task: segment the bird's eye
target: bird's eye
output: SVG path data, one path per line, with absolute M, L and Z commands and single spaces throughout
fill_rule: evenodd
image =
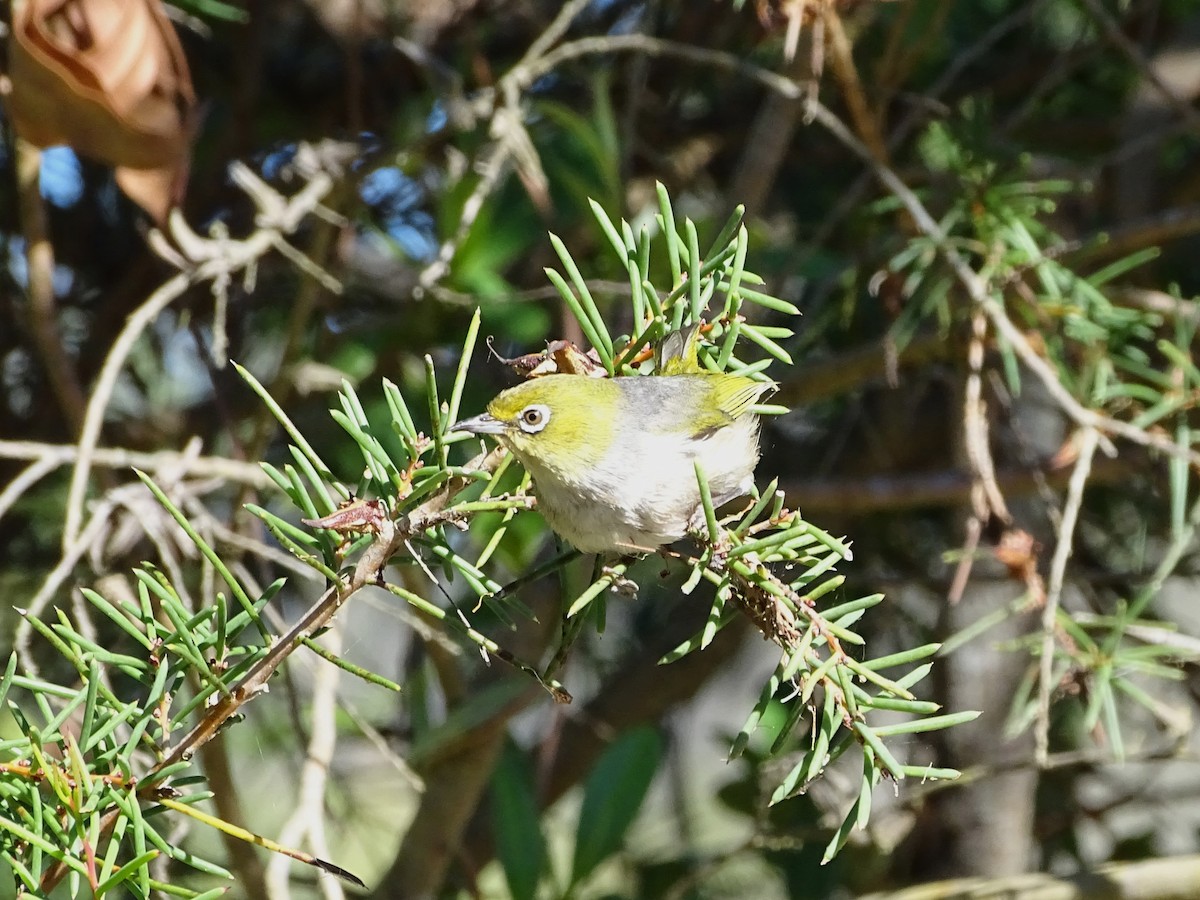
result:
M 519 421 L 521 429 L 527 433 L 536 433 L 542 430 L 550 419 L 550 412 L 548 407 L 539 404 L 526 407 L 520 414 Z

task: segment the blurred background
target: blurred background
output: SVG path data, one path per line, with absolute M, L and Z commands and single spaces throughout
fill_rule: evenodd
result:
M 260 833 L 305 844 L 362 876 L 376 896 L 847 898 L 951 877 L 977 876 L 1018 898 L 1020 872 L 1073 876 L 1109 863 L 1159 860 L 1169 889 L 1061 896 L 1200 896 L 1194 858 L 1200 850 L 1200 783 L 1194 739 L 1200 651 L 1196 545 L 1196 294 L 1200 287 L 1200 5 L 1190 0 L 590 0 L 302 0 L 26 1 L 7 6 L 0 210 L 0 643 L 40 659 L 48 648 L 20 633 L 16 607 L 72 607 L 80 584 L 126 592 L 129 566 L 151 559 L 210 597 L 195 560 L 163 530 L 130 466 L 181 487 L 194 514 L 260 584 L 291 574 L 276 602 L 282 622 L 321 591 L 265 552 L 272 540 L 241 504 L 274 502 L 255 462 L 282 458 L 286 437 L 227 361 L 250 368 L 319 451 L 353 477 L 358 452 L 326 414 L 343 377 L 356 386 L 371 417 L 386 417 L 382 377 L 421 397 L 427 353 L 448 384 L 475 307 L 495 353 L 508 358 L 583 337 L 542 270 L 558 263 L 546 232 L 562 237 L 616 333 L 630 330 L 627 277 L 594 220 L 587 200 L 636 225 L 653 221 L 659 181 L 708 241 L 743 204 L 751 270 L 803 317 L 756 313 L 795 332 L 781 343 L 795 364 L 770 369 L 791 412 L 765 425 L 759 482 L 778 476 L 792 508 L 853 545 L 846 595 L 887 594 L 860 626 L 873 655 L 948 641 L 920 695 L 953 710 L 982 710 L 977 722 L 908 740 L 905 761 L 963 769 L 960 781 L 880 787 L 870 822 L 830 864 L 820 856 L 859 788 L 857 771 L 834 768 L 806 794 L 769 807 L 771 794 L 795 760 L 756 744 L 732 762 L 727 751 L 778 658 L 748 624 L 726 629 L 708 650 L 662 668 L 654 662 L 699 626 L 708 610 L 657 557 L 640 564 L 638 599 L 610 598 L 606 630 L 580 639 L 564 675 L 574 705 L 504 695 L 492 670 L 378 592 L 343 610 L 337 639 L 344 657 L 403 685 L 396 695 L 300 655 L 200 762 L 231 818 Z M 331 896 L 332 887 L 302 867 L 271 881 L 266 853 L 229 848 L 200 828 L 186 839 L 236 871 L 235 897 Z M 496 557 L 513 578 L 554 551 L 539 518 L 519 516 Z M 318 702 L 329 705 L 327 776 L 315 800 L 299 790 Z M 462 406 L 472 414 L 515 376 L 480 346 Z M 538 625 L 509 630 L 484 615 L 481 627 L 514 652 L 539 653 Z M 557 629 L 558 582 L 531 585 L 526 601 Z M 608 790 L 627 798 L 598 839 L 595 798 Z M 568 569 L 566 583 L 585 584 L 590 562 Z M 600 848 L 580 863 L 585 832 Z M 243 264 L 203 266 L 237 252 Z M 975 274 L 956 272 L 945 245 Z M 82 440 L 90 467 L 73 470 Z

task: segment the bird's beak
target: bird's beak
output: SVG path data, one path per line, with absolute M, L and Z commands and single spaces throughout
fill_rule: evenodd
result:
M 451 426 L 450 431 L 463 431 L 478 434 L 491 434 L 496 435 L 504 433 L 506 429 L 505 423 L 486 413 L 460 421 Z

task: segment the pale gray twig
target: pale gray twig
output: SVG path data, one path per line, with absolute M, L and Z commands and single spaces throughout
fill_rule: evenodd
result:
M 44 477 L 64 463 L 52 457 L 42 456 L 37 458 L 20 472 L 0 493 L 0 517 L 1 519 L 11 506 L 28 490 Z
M 68 491 L 62 545 L 65 552 L 77 539 L 82 522 L 84 499 L 105 413 L 126 360 L 141 336 L 158 315 L 195 284 L 227 278 L 250 269 L 286 235 L 294 231 L 332 189 L 335 181 L 327 172 L 315 172 L 298 194 L 284 198 L 241 163 L 234 163 L 230 168 L 231 177 L 253 200 L 258 210 L 255 221 L 259 229 L 242 240 L 204 239 L 189 228 L 178 210 L 173 211 L 169 224 L 172 237 L 182 254 L 170 253 L 170 261 L 187 265 L 185 269 L 162 285 L 130 316 L 109 352 L 94 385 L 86 410 L 78 444 L 78 452 Z M 151 246 L 162 247 L 165 242 L 160 234 Z
M 992 296 L 985 282 L 967 263 L 916 195 L 891 169 L 875 160 L 866 148 L 832 112 L 818 103 L 814 108 L 814 118 L 865 162 L 884 186 L 899 199 L 922 232 L 934 240 L 940 252 L 974 303 L 984 310 L 996 331 L 1003 337 L 1024 364 L 1041 382 L 1054 401 L 1078 426 L 1101 431 L 1099 447 L 1110 455 L 1115 455 L 1115 448 L 1104 434 L 1114 435 L 1174 457 L 1185 459 L 1195 465 L 1200 465 L 1200 452 L 1178 444 L 1169 437 L 1111 417 L 1088 408 L 1078 401 L 1062 383 L 1052 365 L 1034 349 L 1022 331 L 1012 322 L 1002 304 Z
M 31 617 L 41 618 L 44 609 L 66 581 L 76 565 L 107 526 L 107 520 L 116 504 L 111 498 L 98 503 L 91 519 L 72 544 L 66 548 L 60 560 L 46 577 L 38 591 L 20 611 L 22 617 L 14 632 L 13 646 L 19 657 L 23 672 L 35 678 L 39 670 L 29 650 L 29 645 L 33 632 L 30 622 Z
M 418 296 L 432 287 L 445 276 L 461 243 L 466 237 L 483 207 L 485 201 L 495 189 L 511 161 L 513 147 L 508 141 L 500 140 L 490 146 L 476 165 L 481 177 L 464 203 L 458 227 L 453 235 L 442 244 L 436 258 L 421 272 L 415 292 Z
M 229 547 L 241 552 L 252 554 L 302 579 L 317 583 L 324 583 L 324 576 L 289 553 L 264 542 L 240 533 L 227 525 L 209 511 L 207 507 L 194 498 L 185 501 L 184 507 L 193 523 L 203 523 L 210 531 L 217 544 Z M 207 591 L 205 596 L 211 596 Z
M 735 54 L 657 38 L 640 34 L 625 34 L 581 38 L 563 44 L 538 59 L 531 60 L 513 68 L 512 73 L 519 88 L 526 88 L 564 62 L 588 56 L 632 52 L 679 59 L 740 75 L 761 84 L 786 97 L 799 98 L 806 95 L 804 86 L 792 79 L 748 62 Z
M 579 14 L 591 4 L 591 0 L 568 0 L 562 7 L 554 19 L 530 45 L 526 52 L 514 68 L 518 69 L 528 66 L 544 55 L 549 49 L 567 30 L 575 18 Z
M 325 816 L 325 788 L 337 741 L 337 689 L 341 669 L 319 658 L 313 665 L 313 681 L 310 699 L 311 727 L 294 810 L 280 830 L 277 840 L 285 846 L 298 847 L 307 842 L 309 849 L 319 857 L 329 856 L 324 826 Z M 267 865 L 266 880 L 270 900 L 286 900 L 291 896 L 289 886 L 290 858 L 282 854 L 274 854 Z M 344 619 L 334 619 L 321 639 L 327 650 L 334 655 L 341 653 Z M 344 900 L 345 895 L 337 878 L 319 874 L 318 884 L 326 900 Z
M 1119 22 L 1096 0 L 1082 0 L 1083 4 L 1102 29 L 1108 39 L 1138 70 L 1150 85 L 1154 87 L 1194 133 L 1200 133 L 1200 115 L 1187 99 L 1180 97 L 1170 85 L 1165 82 L 1153 65 L 1145 56 L 1137 44 L 1124 33 Z
M 971 509 L 966 528 L 967 533 L 960 560 L 955 572 L 948 595 L 950 604 L 958 603 L 965 591 L 984 526 L 993 516 L 1008 526 L 1012 519 L 997 480 L 989 439 L 990 424 L 982 387 L 982 379 L 987 331 L 987 318 L 976 308 L 971 319 L 971 334 L 967 350 L 968 372 L 964 387 L 963 402 L 962 437 L 964 455 L 971 478 Z
M 1094 428 L 1084 428 L 1077 435 L 1077 458 L 1069 484 L 1058 532 L 1058 538 L 1050 569 L 1045 602 L 1043 606 L 1041 619 L 1042 639 L 1038 691 L 1038 704 L 1034 730 L 1035 740 L 1035 757 L 1040 768 L 1049 761 L 1049 711 L 1053 690 L 1052 677 L 1057 628 L 1057 615 L 1060 604 L 1066 568 L 1074 543 L 1074 533 L 1082 503 L 1083 495 L 1100 435 Z

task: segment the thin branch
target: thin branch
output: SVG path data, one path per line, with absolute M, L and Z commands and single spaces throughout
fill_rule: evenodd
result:
M 843 98 L 859 136 L 877 159 L 886 163 L 889 159 L 888 149 L 880 128 L 880 118 L 869 102 L 853 58 L 853 47 L 842 20 L 833 4 L 821 7 L 820 14 L 829 36 L 830 56 L 834 73 L 842 88 Z
M 465 481 L 461 478 L 452 478 L 428 500 L 404 516 L 398 523 L 385 516 L 378 519 L 378 533 L 375 539 L 363 552 L 353 570 L 341 583 L 331 586 L 289 630 L 272 644 L 265 654 L 220 701 L 207 711 L 203 719 L 167 753 L 164 759 L 141 782 L 143 787 L 155 784 L 155 774 L 175 763 L 188 758 L 219 731 L 223 724 L 247 702 L 266 690 L 268 681 L 278 667 L 302 642 L 324 627 L 351 596 L 366 587 L 380 584 L 388 561 L 403 549 L 412 536 L 438 524 L 440 515 L 452 496 L 463 488 Z M 494 453 L 469 462 L 466 468 L 477 471 L 489 471 L 501 455 Z
M 740 202 L 751 216 L 761 213 L 790 147 L 796 130 L 805 113 L 802 100 L 785 97 L 776 92 L 768 92 L 761 106 L 756 113 L 740 148 L 740 155 L 726 191 L 731 206 Z M 797 58 L 786 63 L 785 72 L 794 77 L 807 75 L 807 61 Z
M 203 718 L 187 734 L 177 741 L 157 764 L 139 779 L 138 789 L 141 794 L 152 794 L 161 784 L 165 772 L 178 763 L 190 760 L 198 750 L 214 738 L 228 721 L 248 702 L 267 691 L 270 678 L 286 659 L 309 638 L 326 626 L 350 597 L 366 587 L 381 584 L 385 568 L 393 556 L 402 551 L 411 536 L 444 522 L 442 514 L 452 497 L 466 486 L 466 479 L 455 477 L 446 482 L 438 492 L 396 522 L 385 516 L 379 519 L 375 539 L 363 552 L 353 570 L 338 584 L 330 586 L 295 624 L 266 649 L 264 654 L 230 690 L 205 710 Z M 48 894 L 67 873 L 67 867 L 59 863 L 46 871 L 41 886 Z M 478 471 L 490 471 L 501 457 L 496 452 L 470 461 L 466 468 Z M 99 827 L 100 833 L 108 833 L 121 813 L 117 807 L 105 814 Z M 107 518 L 97 513 L 88 527 Z
M 551 46 L 565 33 L 576 16 L 590 5 L 590 0 L 570 0 L 564 4 L 555 18 L 531 44 L 516 68 L 525 67 L 544 55 Z
M 217 542 L 240 552 L 252 554 L 269 563 L 302 579 L 315 582 L 323 582 L 323 577 L 318 572 L 291 554 L 284 551 L 275 546 L 245 535 L 231 528 L 215 516 L 198 499 L 192 498 L 184 502 L 184 507 L 195 524 L 207 527 Z M 203 596 L 211 596 L 211 592 L 206 591 Z
M 466 238 L 483 207 L 484 203 L 496 188 L 512 160 L 512 147 L 509 142 L 501 140 L 491 145 L 478 165 L 480 179 L 464 203 L 457 228 L 454 234 L 442 244 L 437 257 L 420 274 L 414 296 L 420 297 L 423 292 L 430 289 L 446 275 L 459 247 Z
M 181 597 L 187 598 L 187 582 L 174 559 L 186 551 L 170 543 L 183 537 L 162 509 L 148 496 L 141 482 L 131 482 L 109 490 L 95 505 L 92 515 L 78 537 L 46 577 L 35 595 L 30 599 L 14 632 L 13 644 L 22 659 L 22 665 L 31 673 L 36 673 L 37 667 L 29 651 L 29 644 L 33 633 L 30 617 L 41 617 L 46 606 L 55 599 L 80 562 L 90 553 L 93 572 L 103 569 L 102 555 L 105 547 L 148 537 L 158 550 L 160 561 L 172 576 Z M 159 480 L 172 483 L 172 489 L 187 498 L 219 488 L 223 483 L 216 478 L 206 481 L 185 481 L 180 466 L 173 469 L 161 467 Z M 118 520 L 118 510 L 126 510 L 128 514 Z M 188 607 L 195 611 L 196 605 L 189 600 Z M 188 454 L 183 454 L 182 464 L 186 465 Z
M 1194 896 L 1196 885 L 1200 883 L 1200 855 L 1129 862 L 1110 863 L 1078 875 L 1065 877 L 1042 873 L 1029 873 L 992 878 L 977 877 L 925 884 L 899 890 L 860 896 L 860 900 L 964 900 L 989 897 L 1011 900 L 1142 900 L 1170 900 Z
M 540 166 L 529 163 L 529 152 L 533 146 L 524 128 L 519 109 L 519 96 L 538 79 L 565 62 L 592 55 L 608 55 L 620 52 L 638 52 L 650 55 L 674 56 L 718 68 L 732 69 L 749 78 L 766 83 L 776 92 L 795 99 L 802 95 L 795 82 L 762 68 L 744 63 L 735 55 L 662 40 L 645 35 L 614 35 L 584 38 L 563 44 L 553 50 L 548 50 L 567 29 L 574 18 L 587 4 L 586 0 L 571 0 L 542 35 L 532 44 L 522 59 L 503 76 L 496 89 L 474 114 L 492 116 L 492 135 L 495 139 L 477 165 L 481 178 L 465 201 L 456 232 L 439 247 L 438 257 L 421 272 L 414 294 L 418 297 L 435 290 L 438 282 L 445 276 L 458 249 L 469 233 L 482 208 L 514 161 L 526 179 L 540 171 Z
M 1007 526 L 1013 521 L 997 482 L 989 435 L 990 424 L 982 389 L 982 380 L 988 319 L 977 308 L 971 316 L 971 332 L 967 348 L 968 372 L 963 391 L 962 449 L 971 477 L 971 509 L 966 526 L 967 534 L 948 595 L 948 601 L 952 604 L 959 602 L 966 588 L 984 526 L 994 517 Z
M 65 348 L 57 323 L 57 313 L 53 282 L 55 264 L 53 247 L 50 239 L 45 208 L 40 191 L 40 151 L 22 138 L 16 141 L 18 194 L 21 224 L 25 245 L 29 329 L 51 391 L 67 422 L 72 435 L 77 434 L 82 421 L 85 401 L 78 379 L 74 362 Z
M 220 739 L 211 742 L 200 749 L 200 759 L 207 785 L 213 791 L 212 804 L 217 814 L 223 821 L 236 823 L 245 821 L 242 801 L 243 795 L 237 790 L 234 774 L 239 768 L 231 761 L 228 741 Z M 247 896 L 266 897 L 263 863 L 254 845 L 222 830 L 219 836 L 229 858 L 229 866 L 235 874 L 235 879 Z
M 337 741 L 336 713 L 337 707 L 337 689 L 340 673 L 338 667 L 317 659 L 314 663 L 314 677 L 310 699 L 311 727 L 304 765 L 301 772 L 296 807 L 279 832 L 278 841 L 284 845 L 300 847 L 305 843 L 315 855 L 328 857 L 324 826 L 325 814 L 325 789 Z M 276 853 L 267 865 L 267 896 L 273 900 L 286 900 L 290 895 L 288 888 L 290 858 Z M 341 653 L 343 620 L 336 620 L 323 636 L 322 643 L 333 655 Z M 319 878 L 318 882 L 326 900 L 343 900 L 345 895 L 338 880 L 333 878 Z
M 1163 291 L 1130 286 L 1120 288 L 1115 292 L 1117 302 L 1136 308 L 1156 313 L 1172 319 L 1177 319 L 1187 322 L 1200 322 L 1200 305 L 1194 300 L 1184 300 Z
M 77 540 L 83 517 L 84 495 L 92 466 L 91 459 L 99 439 L 105 412 L 126 358 L 143 332 L 163 310 L 184 293 L 193 282 L 192 275 L 181 274 L 172 278 L 151 295 L 131 316 L 109 353 L 93 391 L 85 413 L 78 446 L 78 453 L 68 493 L 62 545 L 65 552 Z
M 1057 628 L 1057 616 L 1064 582 L 1066 566 L 1073 548 L 1074 533 L 1093 459 L 1099 440 L 1099 434 L 1095 429 L 1085 428 L 1078 435 L 1078 456 L 1069 484 L 1058 535 L 1058 539 L 1050 570 L 1046 596 L 1041 618 L 1042 640 L 1039 676 L 1037 717 L 1035 723 L 1035 756 L 1040 767 L 1049 761 L 1049 712 L 1053 688 L 1052 677 Z
M 987 318 L 977 311 L 972 317 L 972 334 L 968 349 L 969 374 L 964 405 L 964 421 L 965 447 L 971 471 L 979 486 L 979 497 L 975 509 L 983 522 L 992 515 L 1007 525 L 1013 520 L 996 481 L 995 466 L 991 451 L 987 406 L 983 396 L 982 380 L 987 332 Z
M 499 81 L 495 90 L 475 103 L 470 119 L 487 116 L 491 119 L 489 131 L 493 141 L 476 164 L 480 179 L 464 202 L 455 233 L 442 244 L 436 258 L 420 272 L 414 294 L 418 297 L 435 290 L 448 271 L 455 255 L 476 221 L 486 201 L 499 186 L 503 177 L 514 163 L 536 207 L 545 208 L 548 202 L 548 185 L 535 147 L 524 125 L 520 107 L 521 92 L 533 82 L 527 74 L 539 66 L 548 50 L 565 33 L 576 16 L 589 5 L 589 0 L 571 0 L 564 4 L 555 18 L 529 47 L 523 57 Z M 402 44 L 397 43 L 402 52 L 409 52 Z
M 153 474 L 166 471 L 202 478 L 212 478 L 251 485 L 257 488 L 265 488 L 273 484 L 259 465 L 218 457 L 203 457 L 177 451 L 142 452 L 120 448 L 95 448 L 91 458 L 91 466 L 121 469 L 138 468 Z M 25 441 L 0 440 L 0 459 L 33 460 L 33 464 L 21 472 L 0 494 L 0 518 L 12 503 L 41 479 L 58 468 L 75 462 L 80 458 L 81 450 L 78 446 Z
M 1145 248 L 1158 246 L 1200 233 L 1200 205 L 1190 204 L 1157 210 L 1153 214 L 1106 228 L 1101 235 L 1077 241 L 1056 251 L 1056 256 L 1067 257 L 1066 261 L 1077 268 L 1111 259 L 1120 259 Z
M 1064 411 L 1078 426 L 1092 428 L 1200 465 L 1200 453 L 1162 436 L 1087 408 L 1074 398 L 1061 382 L 1050 364 L 1040 356 L 990 293 L 982 278 L 968 265 L 912 190 L 888 167 L 880 163 L 829 109 L 815 101 L 810 108 L 814 118 L 865 162 L 879 181 L 903 203 L 922 232 L 932 238 L 972 300 L 982 308 L 992 323 Z M 634 52 L 677 58 L 741 75 L 791 99 L 804 96 L 804 88 L 796 81 L 747 62 L 733 54 L 635 34 L 584 38 L 562 45 L 528 64 L 519 64 L 509 73 L 518 87 L 526 87 L 562 63 L 592 55 Z M 1107 454 L 1116 451 L 1102 435 L 1100 444 Z
M 1050 396 L 1077 425 L 1120 437 L 1200 466 L 1200 451 L 1179 445 L 1168 437 L 1097 412 L 1082 405 L 1061 382 L 1051 364 L 1036 351 L 1022 332 L 1008 316 L 1002 304 L 991 296 L 983 279 L 965 261 L 913 191 L 889 168 L 878 163 L 866 148 L 831 111 L 819 104 L 814 104 L 814 118 L 865 162 L 884 186 L 902 202 L 922 232 L 931 237 L 973 302 L 983 309 L 999 334 L 1007 341 L 1024 364 L 1043 384 Z M 1115 449 L 1102 435 L 1101 447 L 1107 453 L 1115 453 Z
M 79 440 L 79 449 L 68 492 L 62 544 L 64 550 L 74 543 L 82 523 L 84 499 L 104 417 L 121 372 L 137 341 L 159 314 L 195 284 L 226 278 L 251 268 L 286 235 L 295 230 L 332 190 L 335 180 L 326 172 L 316 172 L 299 192 L 290 198 L 284 198 L 239 162 L 230 167 L 231 178 L 252 198 L 258 208 L 256 219 L 258 230 L 243 240 L 207 240 L 191 231 L 177 211 L 172 213 L 171 234 L 187 259 L 188 268 L 164 283 L 131 315 L 111 348 L 98 376 L 88 403 Z M 159 233 L 151 245 L 160 247 L 166 242 Z
M 321 216 L 308 239 L 308 255 L 279 237 L 275 245 L 282 255 L 312 277 L 300 281 L 289 309 L 276 370 L 267 390 L 281 407 L 286 407 L 297 388 L 294 369 L 324 290 L 337 295 L 342 294 L 342 285 L 322 268 L 333 255 L 337 236 L 342 230 Z M 264 404 L 248 432 L 250 436 L 242 453 L 249 459 L 261 459 L 276 431 L 276 422 L 269 409 Z M 239 507 L 254 498 L 246 484 L 235 501 Z M 322 207 L 318 206 L 313 212 L 318 212 Z
M 834 514 L 838 516 L 861 516 L 875 513 L 924 508 L 959 507 L 970 502 L 971 477 L 960 469 L 947 467 L 940 470 L 839 478 L 785 478 L 780 485 L 787 496 L 800 498 L 807 514 Z M 1066 486 L 1070 470 L 1043 465 L 1039 468 L 1019 467 L 997 470 L 996 478 L 1002 492 L 1010 498 L 1030 496 L 1041 491 L 1048 485 L 1054 487 Z M 1102 458 L 1093 468 L 1092 479 L 1114 484 L 1130 477 L 1136 463 Z
M 366 740 L 373 746 L 381 758 L 398 773 L 414 793 L 419 793 L 424 790 L 424 781 L 409 765 L 406 759 L 394 749 L 386 736 L 349 700 L 341 699 L 340 707 Z
M 1045 4 L 1048 0 L 1034 0 L 998 21 L 952 61 L 928 89 L 922 91 L 917 101 L 887 138 L 888 152 L 895 152 L 917 127 L 929 118 L 930 110 L 941 105 L 937 100 L 955 83 L 964 71 L 987 53 L 1003 38 L 1020 27 L 1024 26 L 1038 8 Z M 805 255 L 810 255 L 815 247 L 822 246 L 839 223 L 862 205 L 865 192 L 871 180 L 865 172 L 842 196 L 838 202 L 824 217 L 820 227 L 809 242 Z
M 19 610 L 23 616 L 14 633 L 13 646 L 21 661 L 22 668 L 31 676 L 37 676 L 38 670 L 28 646 L 33 630 L 29 623 L 31 617 L 41 617 L 42 611 L 70 576 L 76 565 L 85 555 L 106 526 L 109 515 L 117 505 L 111 498 L 99 502 L 92 518 L 73 543 L 65 550 L 61 559 L 46 577 L 37 593 L 31 598 L 27 605 Z
M 890 168 L 880 163 L 831 111 L 814 99 L 810 108 L 812 116 L 865 162 L 880 181 L 903 203 L 923 233 L 932 237 L 971 299 L 983 309 L 992 323 L 1067 415 L 1082 427 L 1089 427 L 1200 465 L 1200 451 L 1180 446 L 1169 438 L 1088 409 L 1075 399 L 1061 382 L 1050 364 L 1036 352 L 1002 307 L 989 293 L 986 284 L 948 241 L 943 231 L 917 197 Z M 592 55 L 632 51 L 678 58 L 745 76 L 790 99 L 804 96 L 803 86 L 791 79 L 749 63 L 732 54 L 639 35 L 616 35 L 586 38 L 566 43 L 528 65 L 519 65 L 509 74 L 519 86 L 526 87 L 565 61 Z M 1116 451 L 1103 435 L 1100 446 L 1110 455 Z
M 1122 31 L 1120 24 L 1112 16 L 1097 0 L 1082 0 L 1083 4 L 1104 32 L 1106 37 L 1162 96 L 1193 132 L 1200 133 L 1200 114 L 1194 108 L 1189 101 L 1177 95 L 1171 86 L 1164 81 L 1150 61 L 1144 55 L 1139 47 Z
M 1183 527 L 1175 534 L 1147 583 L 1143 585 L 1131 602 L 1126 614 L 1127 620 L 1133 620 L 1140 616 L 1152 599 L 1159 595 L 1165 582 L 1172 574 L 1190 548 L 1200 527 L 1200 497 L 1194 501 Z
M 512 75 L 521 89 L 527 88 L 538 79 L 565 62 L 589 56 L 633 52 L 679 59 L 739 75 L 763 85 L 783 96 L 796 99 L 806 96 L 804 86 L 792 79 L 748 62 L 735 54 L 637 34 L 581 38 L 564 44 L 537 60 L 514 68 Z
M 890 376 L 899 367 L 917 368 L 949 358 L 951 349 L 941 334 L 918 334 L 899 347 L 886 337 L 867 343 L 861 343 L 824 357 L 807 360 L 782 375 L 774 401 L 790 407 L 804 406 L 822 400 L 848 393 Z
M 20 472 L 0 493 L 0 519 L 22 495 L 47 475 L 65 463 L 51 457 L 43 456 L 37 458 Z

